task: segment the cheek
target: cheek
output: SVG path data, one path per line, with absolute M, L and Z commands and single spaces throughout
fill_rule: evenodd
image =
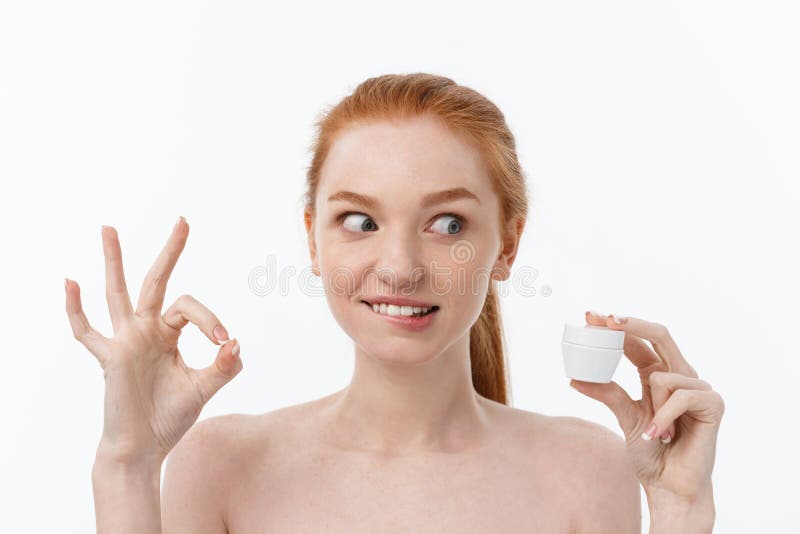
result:
M 443 267 L 440 271 L 439 278 L 446 279 L 454 289 L 458 289 L 457 293 L 459 297 L 477 297 L 486 294 L 495 260 L 494 251 L 485 243 L 476 243 L 466 240 L 458 240 L 448 247 L 447 254 L 440 257 Z
M 339 301 L 345 300 L 350 301 L 360 294 L 362 295 L 369 291 L 369 285 L 374 277 L 369 275 L 368 262 L 369 258 L 360 247 L 350 246 L 332 246 L 327 248 L 319 256 L 320 273 L 325 293 L 333 307 Z
M 491 271 L 482 264 L 478 265 L 470 265 L 454 266 L 454 274 L 450 281 L 452 288 L 450 299 L 455 303 L 457 308 L 466 309 L 472 309 L 476 307 L 481 307 L 490 283 Z

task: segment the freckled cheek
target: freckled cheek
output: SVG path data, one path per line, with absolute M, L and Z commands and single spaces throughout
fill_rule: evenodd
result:
M 351 298 L 360 292 L 370 291 L 368 285 L 373 283 L 374 274 L 370 276 L 369 263 L 369 258 L 363 253 L 358 253 L 355 249 L 347 250 L 341 250 L 327 249 L 324 254 L 320 254 L 319 261 L 321 269 L 322 281 L 326 291 L 331 297 Z
M 475 249 L 471 251 L 471 256 L 463 256 L 461 260 L 450 260 L 441 271 L 436 285 L 442 289 L 441 293 L 449 302 L 451 307 L 463 310 L 465 314 L 472 315 L 475 310 L 481 309 L 491 280 L 491 276 L 495 258 L 484 251 Z M 449 291 L 443 290 L 450 287 Z

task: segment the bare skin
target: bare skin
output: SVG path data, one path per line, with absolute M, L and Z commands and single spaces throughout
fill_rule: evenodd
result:
M 330 426 L 332 412 L 345 390 L 316 400 L 261 415 L 232 415 L 210 418 L 195 426 L 169 457 L 162 498 L 165 532 L 235 533 L 396 532 L 464 532 L 641 533 L 640 487 L 624 456 L 622 439 L 606 428 L 574 417 L 550 417 L 502 405 L 480 397 L 479 403 L 487 421 L 487 435 L 456 450 L 396 455 L 345 448 L 337 431 Z

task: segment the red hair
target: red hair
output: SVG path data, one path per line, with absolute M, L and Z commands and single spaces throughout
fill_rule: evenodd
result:
M 501 209 L 501 229 L 516 220 L 523 225 L 527 217 L 527 193 L 524 176 L 516 153 L 515 140 L 499 108 L 475 90 L 457 84 L 449 78 L 425 73 L 413 73 L 402 75 L 383 75 L 367 79 L 357 86 L 352 93 L 324 112 L 315 123 L 317 134 L 311 148 L 313 157 L 307 172 L 306 208 L 312 215 L 322 166 L 337 133 L 353 123 L 413 116 L 430 113 L 440 118 L 451 128 L 466 135 L 479 149 L 487 165 L 494 188 L 500 199 Z M 510 385 L 508 380 L 499 305 L 494 280 L 490 280 L 489 289 L 480 316 L 470 329 L 470 355 L 473 386 L 481 396 L 508 405 Z

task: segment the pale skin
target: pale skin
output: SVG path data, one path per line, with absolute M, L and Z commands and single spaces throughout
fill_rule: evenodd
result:
M 617 417 L 624 438 L 602 426 L 574 417 L 550 417 L 496 403 L 477 394 L 471 382 L 468 331 L 479 314 L 489 279 L 481 278 L 476 290 L 442 292 L 434 287 L 432 265 L 463 273 L 489 272 L 497 281 L 509 277 L 523 227 L 517 220 L 501 228 L 499 201 L 475 147 L 430 117 L 362 124 L 339 135 L 325 163 L 313 210 L 306 210 L 306 226 L 312 266 L 322 279 L 332 315 L 355 344 L 355 368 L 348 387 L 320 399 L 258 415 L 228 415 L 195 422 L 208 399 L 243 369 L 235 339 L 221 346 L 214 362 L 202 370 L 186 367 L 176 346 L 180 330 L 191 321 L 216 345 L 215 327 L 223 323 L 204 305 L 185 295 L 162 313 L 166 283 L 187 239 L 189 225 L 181 218 L 145 279 L 135 311 L 128 296 L 116 230 L 106 226 L 102 232 L 106 266 L 107 298 L 115 336 L 106 338 L 92 328 L 81 310 L 78 284 L 66 282 L 67 310 L 74 334 L 100 362 L 106 378 L 104 429 L 93 472 L 98 532 L 174 533 L 325 532 L 550 532 L 632 533 L 641 531 L 640 487 L 644 487 L 651 516 L 650 532 L 710 532 L 715 515 L 711 480 L 718 428 L 725 407 L 720 396 L 694 372 L 663 325 L 632 317 L 619 324 L 611 316 L 587 313 L 585 322 L 626 331 L 625 353 L 642 377 L 642 397 L 634 401 L 619 385 L 570 381 L 579 391 L 607 405 Z M 393 325 L 361 301 L 399 294 L 440 306 L 430 328 L 412 333 Z M 344 290 L 334 285 L 332 274 L 345 268 L 356 284 Z M 459 239 L 472 247 L 468 260 L 450 254 Z M 159 470 L 169 454 L 163 490 L 159 491 Z M 651 421 L 657 425 L 655 439 L 643 439 Z M 445 190 L 462 194 L 430 196 Z M 375 269 L 381 276 L 363 276 Z

